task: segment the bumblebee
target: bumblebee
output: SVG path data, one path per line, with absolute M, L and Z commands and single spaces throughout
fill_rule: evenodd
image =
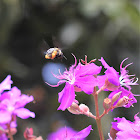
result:
M 51 48 L 47 50 L 45 54 L 45 58 L 48 59 L 53 59 L 57 58 L 62 59 L 64 56 L 65 60 L 66 58 L 63 54 L 61 50 L 62 49 L 56 48 Z
M 53 48 L 50 48 L 46 41 L 44 39 L 43 42 L 44 46 L 45 46 L 50 49 L 48 49 L 48 50 L 44 52 L 46 60 L 47 59 L 51 59 L 52 60 L 56 58 L 60 59 L 64 58 L 67 59 L 64 55 L 61 49 L 60 48 L 61 45 L 56 41 L 55 37 L 52 37 Z

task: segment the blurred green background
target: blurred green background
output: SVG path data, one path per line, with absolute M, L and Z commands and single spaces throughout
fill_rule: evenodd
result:
M 99 140 L 95 120 L 82 115 L 73 115 L 66 110 L 65 112 L 57 111 L 58 106 L 59 106 L 57 93 L 61 91 L 64 85 L 57 88 L 52 88 L 45 84 L 45 80 L 44 75 L 51 75 L 51 70 L 53 70 L 57 71 L 58 67 L 69 67 L 74 63 L 74 59 L 71 53 L 72 53 L 79 59 L 83 59 L 86 54 L 89 61 L 95 58 L 99 59 L 102 55 L 109 65 L 114 67 L 118 72 L 120 63 L 123 59 L 127 57 L 129 58 L 125 64 L 132 62 L 134 64 L 128 67 L 130 74 L 135 74 L 140 79 L 140 0 L 119 0 L 115 1 L 111 0 L 106 0 L 102 1 L 98 0 L 0 0 L 0 82 L 9 74 L 11 75 L 14 83 L 13 86 L 17 86 L 25 94 L 33 95 L 35 99 L 35 103 L 31 103 L 26 107 L 28 108 L 36 113 L 36 118 L 24 120 L 18 119 L 18 133 L 14 136 L 15 140 L 23 140 L 23 133 L 26 127 L 33 127 L 35 135 L 39 136 L 40 135 L 45 139 L 48 134 L 54 131 L 61 126 L 70 126 L 75 130 L 79 131 L 91 124 L 92 124 L 94 131 L 92 131 L 87 140 Z M 51 39 L 46 39 L 46 34 L 50 34 L 56 36 L 64 49 L 63 51 L 68 60 L 46 60 L 41 52 L 42 52 L 42 47 L 40 44 L 44 38 L 52 48 L 53 44 Z M 113 117 L 125 117 L 133 121 L 133 116 L 138 112 L 140 112 L 140 103 L 137 103 L 132 107 L 128 109 L 122 108 L 115 109 L 103 118 L 102 122 L 105 139 L 107 139 L 109 131 L 111 126 L 110 122 L 113 121 Z M 88 104 L 94 114 L 94 104 L 92 96 L 85 95 L 84 93 L 78 93 L 77 99 L 82 103 Z M 103 111 L 102 104 L 103 99 L 108 96 L 109 93 L 105 92 L 99 95 L 99 104 L 101 108 L 101 112 Z M 132 91 L 135 94 L 140 94 L 138 86 L 133 86 Z M 48 67 L 44 69 L 48 64 L 52 64 L 52 69 L 48 71 Z M 96 64 L 101 65 L 98 61 Z M 139 96 L 137 101 L 140 102 Z M 47 72 L 43 75 L 43 71 Z M 50 77 L 49 80 L 53 78 Z

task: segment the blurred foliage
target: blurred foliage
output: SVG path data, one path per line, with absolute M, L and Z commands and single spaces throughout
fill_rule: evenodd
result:
M 111 67 L 112 66 L 119 72 L 119 64 L 124 58 L 129 57 L 129 60 L 125 63 L 134 62 L 133 66 L 129 66 L 130 73 L 135 73 L 137 77 L 140 77 L 140 63 L 139 65 L 140 57 L 140 4 L 139 0 L 116 0 L 118 1 L 106 0 L 102 1 L 96 0 L 31 0 L 1 0 L 0 3 L 0 76 L 1 81 L 5 78 L 7 74 L 11 74 L 14 85 L 21 89 L 22 93 L 31 94 L 34 96 L 36 103 L 28 105 L 29 108 L 36 113 L 36 119 L 18 120 L 18 128 L 19 132 L 14 139 L 23 139 L 22 133 L 26 127 L 33 127 L 35 131 L 36 135 L 42 135 L 45 140 L 48 133 L 55 130 L 58 127 L 62 125 L 68 125 L 77 130 L 81 130 L 89 124 L 93 124 L 93 131 L 88 138 L 89 140 L 98 139 L 98 136 L 95 121 L 82 115 L 80 116 L 73 115 L 68 112 L 57 111 L 58 104 L 57 101 L 57 93 L 61 91 L 63 87 L 53 88 L 48 87 L 43 80 L 41 74 L 43 65 L 52 61 L 49 60 L 45 60 L 41 52 L 42 49 L 40 45 L 41 41 L 45 38 L 45 34 L 50 34 L 56 36 L 61 43 L 64 49 L 64 53 L 68 60 L 57 60 L 52 62 L 57 63 L 59 62 L 64 64 L 68 67 L 75 62 L 71 54 L 72 52 L 79 59 L 84 58 L 85 53 L 88 57 L 88 60 L 95 58 L 99 59 L 102 55 Z M 123 116 L 133 120 L 133 115 L 137 113 L 140 109 L 137 103 L 134 108 L 126 109 L 122 108 L 110 113 L 103 120 L 104 133 L 106 138 L 110 128 L 110 122 L 114 119 L 111 117 Z M 92 99 L 84 94 L 78 94 L 78 98 L 80 102 L 88 104 L 94 113 L 94 104 Z M 139 87 L 133 87 L 133 91 L 135 94 L 139 94 Z M 102 98 L 100 105 L 102 109 L 102 102 L 103 98 L 109 96 L 105 94 Z M 52 43 L 50 39 L 48 43 L 51 47 Z M 101 64 L 98 61 L 97 64 Z

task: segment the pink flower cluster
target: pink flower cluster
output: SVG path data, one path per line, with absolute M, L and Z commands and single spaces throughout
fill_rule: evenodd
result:
M 100 119 L 111 110 L 118 107 L 123 107 L 128 108 L 138 101 L 136 100 L 135 95 L 131 91 L 131 85 L 138 85 L 137 83 L 138 79 L 134 77 L 136 75 L 129 75 L 129 71 L 125 69 L 133 63 L 131 63 L 123 67 L 123 62 L 129 58 L 124 59 L 120 65 L 120 72 L 117 72 L 114 68 L 109 66 L 106 62 L 102 56 L 99 60 L 100 61 L 102 65 L 98 67 L 95 63 L 94 65 L 95 60 L 91 60 L 88 64 L 87 61 L 87 56 L 85 56 L 85 60 L 81 60 L 77 65 L 77 62 L 76 57 L 73 55 L 75 59 L 75 64 L 70 67 L 69 70 L 66 69 L 63 74 L 57 75 L 53 75 L 57 78 L 60 79 L 57 85 L 51 85 L 47 83 L 49 85 L 53 87 L 57 87 L 61 84 L 65 83 L 65 87 L 62 91 L 58 93 L 58 100 L 60 104 L 58 110 L 62 110 L 64 111 L 66 109 L 73 114 L 83 114 L 87 116 L 96 119 L 94 120 Z M 87 94 L 92 94 L 94 97 L 96 104 L 94 105 L 97 105 L 98 95 L 101 91 L 111 91 L 111 92 L 108 97 L 109 98 L 105 98 L 103 103 L 104 111 L 100 116 L 99 112 L 96 107 L 96 112 L 98 116 L 94 116 L 90 111 L 89 107 L 84 104 L 77 105 L 80 103 L 75 99 L 76 95 L 75 92 L 80 92 L 82 91 Z M 71 135 L 69 137 L 69 133 L 72 134 L 68 127 L 68 133 L 64 133 L 62 131 L 66 132 L 65 128 L 63 128 L 56 132 L 51 135 L 50 134 L 49 140 L 62 139 L 71 140 L 75 139 L 70 137 L 74 135 Z M 120 122 L 120 119 L 115 119 L 119 121 L 115 124 L 118 124 L 117 128 L 114 132 L 118 131 L 116 140 L 123 140 L 127 138 L 122 136 L 122 134 L 125 135 L 126 129 L 122 129 L 125 128 L 125 122 L 127 124 L 128 122 L 122 118 L 123 122 Z M 102 69 L 102 67 L 103 66 L 105 68 L 106 69 L 103 75 L 99 75 Z M 102 133 L 100 130 L 100 136 L 102 140 L 103 138 Z M 134 128 L 135 133 L 139 133 L 139 131 Z M 96 91 L 96 87 L 100 88 L 98 89 L 100 90 Z M 61 132 L 63 134 L 61 138 L 60 136 Z M 122 124 L 124 127 L 121 128 Z M 138 120 L 137 116 L 135 118 Z M 131 130 L 128 127 L 129 131 L 128 132 Z M 138 134 L 137 136 L 139 140 L 139 138 Z M 68 134 L 68 138 L 67 135 L 65 134 Z M 111 136 L 110 139 L 112 139 Z
M 9 74 L 5 79 L 0 85 L 0 140 L 6 140 L 8 139 L 6 135 L 8 135 L 9 131 L 16 130 L 12 128 L 16 128 L 17 124 L 16 123 L 16 117 L 19 117 L 23 119 L 26 119 L 30 117 L 35 118 L 35 113 L 28 110 L 29 109 L 24 108 L 25 105 L 34 100 L 33 96 L 29 96 L 24 94 L 21 94 L 21 91 L 16 87 L 12 87 L 11 89 L 11 84 L 13 83 Z
M 131 91 L 131 85 L 137 85 L 138 77 L 135 81 L 135 77 L 131 78 L 129 78 L 136 75 L 128 75 L 129 70 L 126 70 L 127 67 L 132 64 L 133 63 L 131 63 L 127 65 L 123 68 L 122 66 L 124 61 L 128 59 L 129 58 L 124 59 L 120 65 L 120 75 L 114 68 L 109 66 L 101 56 L 101 58 L 100 60 L 105 69 L 108 69 L 105 71 L 105 75 L 101 76 L 98 77 L 99 81 L 99 87 L 104 86 L 105 84 L 106 90 L 112 91 L 109 96 L 108 98 L 112 99 L 113 96 L 119 92 L 121 93 L 119 97 L 114 103 L 113 105 L 115 106 L 121 100 L 125 101 L 123 102 L 125 103 L 120 105 L 126 108 L 128 108 L 138 101 L 136 99 L 134 96 L 135 96 Z
M 119 97 L 113 102 L 112 108 L 113 110 L 113 107 L 124 107 L 128 108 L 138 101 L 136 100 L 135 96 L 131 91 L 131 85 L 137 85 L 138 78 L 135 81 L 135 77 L 131 78 L 131 77 L 135 75 L 128 75 L 128 70 L 126 70 L 127 67 L 132 64 L 133 63 L 131 63 L 124 67 L 122 67 L 123 63 L 127 58 L 123 60 L 120 66 L 120 75 L 114 68 L 109 66 L 102 57 L 99 59 L 106 70 L 104 75 L 97 75 L 101 72 L 102 66 L 98 66 L 92 61 L 89 63 L 85 62 L 88 60 L 82 61 L 86 65 L 84 65 L 79 61 L 78 65 L 75 57 L 74 55 L 75 60 L 75 64 L 70 67 L 69 70 L 64 71 L 64 73 L 59 75 L 53 75 L 57 78 L 60 79 L 60 80 L 57 85 L 51 85 L 47 83 L 49 85 L 53 87 L 57 87 L 61 84 L 65 83 L 65 87 L 62 91 L 58 93 L 59 97 L 58 100 L 60 104 L 58 110 L 63 110 L 63 111 L 72 105 L 72 104 L 75 100 L 75 92 L 79 92 L 82 91 L 86 93 L 86 94 L 90 94 L 93 93 L 93 89 L 97 86 L 102 89 L 108 91 L 112 91 L 109 96 L 108 98 L 112 100 L 113 97 L 118 93 L 120 93 Z
M 114 68 L 109 66 L 106 62 L 102 56 L 99 60 L 102 65 L 100 66 L 96 65 L 95 60 L 91 60 L 88 64 L 87 61 L 87 57 L 85 57 L 85 60 L 81 60 L 78 64 L 75 56 L 73 55 L 75 60 L 75 64 L 71 66 L 68 70 L 66 69 L 62 75 L 59 70 L 59 75 L 53 75 L 60 80 L 56 85 L 50 85 L 48 82 L 47 84 L 53 87 L 57 87 L 65 82 L 65 86 L 62 91 L 58 93 L 58 100 L 61 105 L 57 109 L 63 111 L 67 109 L 71 113 L 79 115 L 79 114 L 83 114 L 96 120 L 100 137 L 100 139 L 103 139 L 103 134 L 101 128 L 101 118 L 110 111 L 118 107 L 123 107 L 128 108 L 132 106 L 133 104 L 137 102 L 135 95 L 131 91 L 131 85 L 138 85 L 137 83 L 138 79 L 134 77 L 136 75 L 129 75 L 129 71 L 125 69 L 133 63 L 131 63 L 123 67 L 123 62 L 129 58 L 124 59 L 120 65 L 120 72 L 117 72 Z M 9 140 L 7 139 L 13 140 L 12 136 L 17 132 L 17 123 L 16 121 L 17 117 L 22 119 L 26 119 L 30 117 L 35 118 L 35 113 L 30 111 L 24 106 L 34 100 L 33 96 L 29 96 L 21 93 L 21 91 L 16 87 L 10 87 L 13 82 L 9 74 L 0 84 L 0 140 Z M 112 127 L 109 136 L 109 140 L 132 140 L 132 139 L 136 140 L 140 140 L 140 119 L 136 114 L 134 117 L 135 121 L 133 122 L 129 121 L 124 118 L 115 118 L 116 122 L 112 122 Z M 90 133 L 92 129 L 91 124 L 89 126 L 78 132 L 69 127 L 63 127 L 52 133 L 48 135 L 47 140 L 84 140 Z M 76 92 L 81 92 L 81 91 L 88 95 L 92 94 L 94 96 L 96 116 L 91 113 L 89 107 L 84 104 L 79 104 L 78 100 L 76 100 Z M 98 105 L 98 94 L 102 91 L 109 91 L 111 92 L 108 97 L 104 99 L 103 105 L 104 109 L 103 113 L 100 116 Z M 27 128 L 24 133 L 24 138 L 27 140 L 43 140 L 41 136 L 37 137 L 33 134 L 33 128 Z M 103 75 L 99 74 L 104 66 L 105 71 Z M 99 89 L 96 91 L 97 87 Z

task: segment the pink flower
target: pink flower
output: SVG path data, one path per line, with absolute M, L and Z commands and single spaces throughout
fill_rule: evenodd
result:
M 102 61 L 101 62 L 105 69 L 108 69 L 105 71 L 105 75 L 101 76 L 98 77 L 98 78 L 100 82 L 99 81 L 100 86 L 99 84 L 100 87 L 104 85 L 107 78 L 108 80 L 111 84 L 117 86 L 111 89 L 109 87 L 106 89 L 113 91 L 119 88 L 119 87 L 123 87 L 122 86 L 126 88 L 130 91 L 131 89 L 131 85 L 139 85 L 137 84 L 138 78 L 135 80 L 135 77 L 131 78 L 129 78 L 136 75 L 128 75 L 129 71 L 125 69 L 128 67 L 128 66 L 132 64 L 132 63 L 129 64 L 124 67 L 122 67 L 123 64 L 125 60 L 129 59 L 127 58 L 125 59 L 121 62 L 120 67 L 120 74 L 112 67 L 111 67 L 107 64 L 103 58 L 102 56 L 101 59 L 98 61 Z
M 119 132 L 116 133 L 116 139 L 114 140 L 140 140 L 140 118 L 136 115 L 138 115 L 137 113 L 134 117 L 135 121 L 133 122 L 130 121 L 125 119 L 124 117 L 122 118 L 114 118 L 114 120 L 118 121 L 116 122 L 112 122 L 112 127 Z
M 5 124 L 10 122 L 13 118 L 15 116 L 17 116 L 23 119 L 29 118 L 30 117 L 34 118 L 35 116 L 34 112 L 32 112 L 25 108 L 24 107 L 26 104 L 34 100 L 33 96 L 28 96 L 24 94 L 21 94 L 21 92 L 17 87 L 13 87 L 10 91 L 4 92 L 0 97 L 0 123 L 1 123 Z
M 48 136 L 47 140 L 84 140 L 84 138 L 85 138 L 89 135 L 91 130 L 93 130 L 90 124 L 89 126 L 79 132 L 76 131 L 69 127 L 63 127 L 58 130 L 57 131 L 52 133 Z
M 108 69 L 105 71 L 105 75 L 101 76 L 98 76 L 99 83 L 99 87 L 105 86 L 105 90 L 109 90 L 114 92 L 111 92 L 108 98 L 112 99 L 112 98 L 116 93 L 121 92 L 120 97 L 114 102 L 113 106 L 115 106 L 117 103 L 118 107 L 122 107 L 121 106 L 128 108 L 133 105 L 132 104 L 137 102 L 137 101 L 134 96 L 136 96 L 131 91 L 131 85 L 137 85 L 138 77 L 134 82 L 135 77 L 133 78 L 129 78 L 132 76 L 136 76 L 134 75 L 128 75 L 129 70 L 126 70 L 127 67 L 132 64 L 133 63 L 131 63 L 127 65 L 123 68 L 122 66 L 124 61 L 128 59 L 129 58 L 124 59 L 120 65 L 120 75 L 114 68 L 109 66 L 101 56 L 101 58 L 100 60 L 105 69 Z
M 55 75 L 54 76 L 60 80 L 57 85 L 51 85 L 47 83 L 49 85 L 53 87 L 56 87 L 63 83 L 66 83 L 64 89 L 60 92 L 58 93 L 59 97 L 58 101 L 61 103 L 58 109 L 59 111 L 60 109 L 64 111 L 66 108 L 70 107 L 75 98 L 75 91 L 80 92 L 78 91 L 83 91 L 87 94 L 91 94 L 92 93 L 95 86 L 97 86 L 97 78 L 96 78 L 92 75 L 98 75 L 96 74 L 100 73 L 102 67 L 100 66 L 98 66 L 93 63 L 91 63 L 87 65 L 82 65 L 79 61 L 79 63 L 76 67 L 77 62 L 75 57 L 75 64 L 70 67 L 68 71 L 66 68 L 66 70 L 62 75 L 61 72 L 59 76 Z

